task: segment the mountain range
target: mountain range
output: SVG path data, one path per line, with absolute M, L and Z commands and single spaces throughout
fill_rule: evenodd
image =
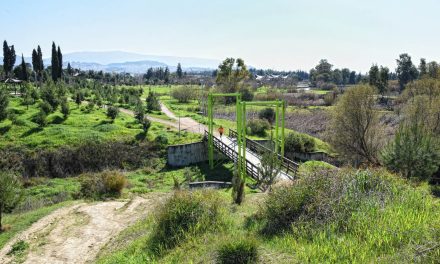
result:
M 81 69 L 82 70 L 90 70 L 110 72 L 145 73 L 149 67 L 169 67 L 171 71 L 175 71 L 178 63 L 181 63 L 182 69 L 185 71 L 198 71 L 211 70 L 217 68 L 221 60 L 189 57 L 166 56 L 152 55 L 147 55 L 129 52 L 119 51 L 84 51 L 82 52 L 75 52 L 63 54 L 63 66 L 67 68 L 67 63 L 70 63 L 72 67 Z M 45 66 L 49 66 L 51 62 L 51 58 L 45 58 L 44 61 Z M 22 60 L 17 56 L 16 67 Z M 31 58 L 25 58 L 26 62 L 31 63 Z M 0 62 L 1 64 L 4 58 L 0 57 Z

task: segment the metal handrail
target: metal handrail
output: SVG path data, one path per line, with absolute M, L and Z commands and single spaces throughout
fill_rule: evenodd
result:
M 274 151 L 259 143 L 255 141 L 248 138 L 246 138 L 246 147 L 250 149 L 253 152 L 260 158 L 261 158 L 263 153 L 267 153 L 268 152 L 273 153 Z M 279 154 L 277 154 L 281 161 L 281 166 L 285 171 L 288 175 L 290 171 L 291 172 L 293 173 L 292 177 L 295 177 L 299 164 Z M 238 137 L 237 136 L 237 132 L 231 129 L 229 129 L 229 137 L 234 138 Z
M 213 144 L 215 148 L 225 155 L 234 162 L 238 162 L 238 154 L 236 150 L 228 145 L 217 138 L 213 136 Z M 257 166 L 250 162 L 250 161 L 246 160 L 246 170 L 249 176 L 256 180 L 259 180 L 259 171 Z M 209 135 L 208 131 L 205 130 L 205 136 L 208 137 Z

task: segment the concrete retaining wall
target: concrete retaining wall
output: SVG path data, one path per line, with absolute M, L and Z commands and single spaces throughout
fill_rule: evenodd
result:
M 191 189 L 206 188 L 219 189 L 224 188 L 228 188 L 232 187 L 232 183 L 230 182 L 211 181 L 205 181 L 203 182 L 195 182 L 189 183 L 189 188 Z
M 192 164 L 194 164 L 208 160 L 208 153 L 206 143 L 202 141 L 202 142 L 191 143 L 189 144 L 177 145 L 169 146 L 167 149 L 167 163 L 172 166 L 186 166 Z

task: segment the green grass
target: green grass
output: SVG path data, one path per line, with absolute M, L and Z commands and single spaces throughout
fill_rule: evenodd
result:
M 79 190 L 80 185 L 76 177 L 72 177 L 70 178 L 56 178 L 52 179 L 46 178 L 32 178 L 29 180 L 32 186 L 25 188 L 25 197 L 35 199 L 50 199 L 57 196 L 61 195 L 65 195 L 66 199 L 74 199 Z
M 323 95 L 328 93 L 332 91 L 327 90 L 313 89 L 310 90 L 306 92 L 309 92 L 314 93 L 319 95 Z
M 71 101 L 70 105 L 71 113 L 65 121 L 59 111 L 48 115 L 48 124 L 45 128 L 40 128 L 32 120 L 33 116 L 39 111 L 38 104 L 29 107 L 29 109 L 22 105 L 20 98 L 14 98 L 10 100 L 9 110 L 18 113 L 18 119 L 22 124 L 14 125 L 8 119 L 0 123 L 0 147 L 23 146 L 30 148 L 54 148 L 67 145 L 75 145 L 88 140 L 104 140 L 108 141 L 125 140 L 132 140 L 142 135 L 141 125 L 137 123 L 134 117 L 121 112 L 112 124 L 106 116 L 106 110 L 95 107 L 95 109 L 89 113 L 85 110 L 85 105 L 79 107 Z M 169 139 L 169 144 L 179 144 L 187 142 L 193 142 L 199 140 L 201 136 L 188 133 L 184 133 L 179 137 L 175 128 L 168 128 L 162 124 L 153 122 L 147 139 L 153 140 L 159 134 L 166 134 Z M 162 116 L 167 119 L 166 115 L 159 115 Z
M 89 139 L 102 140 L 120 140 L 134 137 L 141 132 L 140 125 L 137 125 L 134 118 L 123 113 L 119 113 L 114 123 L 110 123 L 106 115 L 105 109 L 96 109 L 89 113 L 80 110 L 86 108 L 83 106 L 79 107 L 73 103 L 70 103 L 71 114 L 65 121 L 59 111 L 48 115 L 48 124 L 45 128 L 40 128 L 32 120 L 33 116 L 39 111 L 38 104 L 33 105 L 27 110 L 25 106 L 21 105 L 21 99 L 15 98 L 10 101 L 9 109 L 19 113 L 18 119 L 24 124 L 20 125 L 13 125 L 9 119 L 0 123 L 0 129 L 2 136 L 0 140 L 0 146 L 4 147 L 9 146 L 25 146 L 31 148 L 47 148 L 77 144 Z
M 414 187 L 403 181 L 386 175 L 380 176 L 372 176 L 372 181 L 364 179 L 362 175 L 350 186 L 344 185 L 354 191 L 352 200 L 342 202 L 349 207 L 340 208 L 339 212 L 345 218 L 336 218 L 344 221 L 342 225 L 331 217 L 319 225 L 311 220 L 299 220 L 284 232 L 274 236 L 268 236 L 261 233 L 262 223 L 264 223 L 264 215 L 260 214 L 260 205 L 264 204 L 267 195 L 259 193 L 248 193 L 242 206 L 229 205 L 229 216 L 224 216 L 231 220 L 227 229 L 192 236 L 159 257 L 150 255 L 148 245 L 156 223 L 150 218 L 141 221 L 123 231 L 109 246 L 109 250 L 102 251 L 97 263 L 216 263 L 217 253 L 228 241 L 232 243 L 246 237 L 255 240 L 258 246 L 259 263 L 432 263 L 437 263 L 440 252 L 438 246 L 440 242 L 440 201 L 430 196 L 426 185 Z M 228 204 L 231 198 L 229 192 L 219 190 L 220 200 Z M 318 186 L 319 182 L 309 181 L 321 191 L 314 195 L 318 200 L 322 191 L 330 191 Z M 386 185 L 379 184 L 379 189 L 374 189 L 375 177 L 381 177 Z M 334 206 L 321 199 L 322 204 L 315 204 L 321 206 Z M 308 211 L 313 212 L 316 207 L 309 207 Z M 349 210 L 347 215 L 343 210 Z

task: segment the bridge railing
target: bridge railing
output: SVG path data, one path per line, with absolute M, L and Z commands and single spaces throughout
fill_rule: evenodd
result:
M 281 160 L 281 169 L 287 174 L 293 177 L 293 179 L 296 175 L 297 169 L 298 171 L 299 164 L 287 158 L 282 156 L 279 154 L 277 154 L 279 159 Z M 272 150 L 265 146 L 255 141 L 248 138 L 246 138 L 246 147 L 253 152 L 261 159 L 262 155 L 268 152 L 273 153 L 273 150 Z M 233 138 L 237 138 L 238 135 L 236 131 L 229 129 L 229 137 Z
M 226 144 L 216 137 L 213 137 L 213 141 L 214 147 L 234 162 L 238 162 L 238 154 L 234 146 L 236 143 L 231 144 L 232 146 Z M 248 175 L 254 179 L 257 180 L 259 179 L 259 174 L 258 167 L 252 163 L 247 160 L 246 161 L 246 170 Z M 205 137 L 207 138 L 209 135 L 208 131 L 205 130 Z

